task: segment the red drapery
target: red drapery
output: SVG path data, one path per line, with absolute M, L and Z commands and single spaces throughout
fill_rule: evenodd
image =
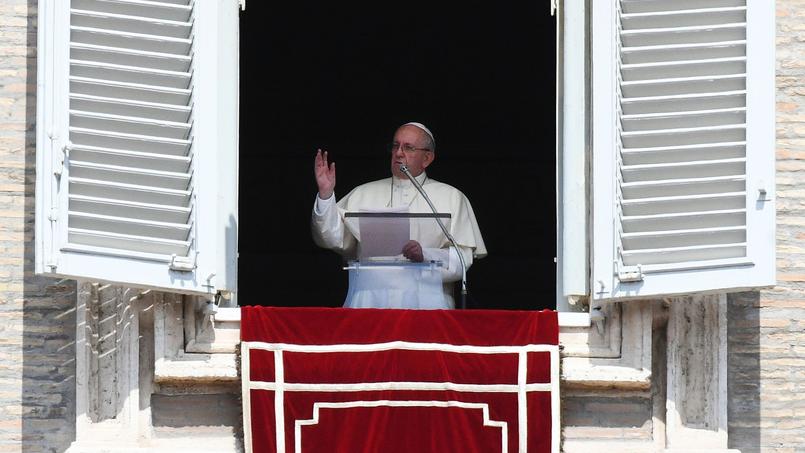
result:
M 558 412 L 558 328 L 556 312 L 405 310 L 243 307 L 241 330 L 243 345 L 244 411 L 247 420 L 246 437 L 254 452 L 350 452 L 545 452 L 558 451 L 554 418 Z

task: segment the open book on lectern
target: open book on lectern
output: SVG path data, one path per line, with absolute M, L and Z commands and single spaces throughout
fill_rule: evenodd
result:
M 423 248 L 442 248 L 448 245 L 449 241 L 437 223 L 436 218 L 440 219 L 448 231 L 450 230 L 451 213 L 409 213 L 406 208 L 397 208 L 378 210 L 365 210 L 357 212 L 348 212 L 344 214 L 347 227 L 359 243 L 357 258 L 361 260 L 397 260 L 402 259 L 401 252 L 405 243 L 412 239 L 417 240 Z

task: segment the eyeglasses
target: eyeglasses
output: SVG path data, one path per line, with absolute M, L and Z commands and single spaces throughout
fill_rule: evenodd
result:
M 402 144 L 394 142 L 387 145 L 387 150 L 391 153 L 395 152 L 401 148 L 404 152 L 408 154 L 412 154 L 417 151 L 432 151 L 428 148 L 417 148 L 410 144 Z

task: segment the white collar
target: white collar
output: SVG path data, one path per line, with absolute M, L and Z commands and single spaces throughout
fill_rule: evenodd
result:
M 406 176 L 404 179 L 400 179 L 395 176 L 392 176 L 393 185 L 398 188 L 408 188 L 413 186 L 410 180 Z M 420 185 L 423 185 L 427 179 L 426 172 L 423 171 L 420 175 L 416 176 L 415 178 Z

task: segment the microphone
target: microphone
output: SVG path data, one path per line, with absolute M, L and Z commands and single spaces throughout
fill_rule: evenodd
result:
M 467 270 L 465 260 L 457 243 L 453 237 L 448 231 L 439 217 L 438 212 L 430 199 L 416 179 L 410 172 L 408 167 L 405 163 L 401 163 L 400 167 L 400 171 L 405 174 L 428 204 L 434 215 L 437 223 L 447 238 L 456 250 L 462 269 L 461 294 L 461 298 L 460 305 L 461 309 L 466 309 L 467 281 L 466 272 Z

